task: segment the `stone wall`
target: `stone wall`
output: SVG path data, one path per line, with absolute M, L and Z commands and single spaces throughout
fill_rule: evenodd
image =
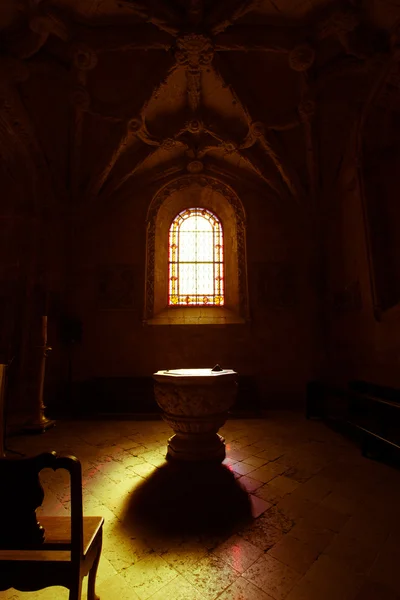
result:
M 293 16 L 288 2 L 279 15 L 279 28 L 271 1 L 247 2 L 244 12 L 223 1 L 217 11 L 207 2 L 199 15 L 188 2 L 178 14 L 164 2 L 148 13 L 124 4 L 108 9 L 103 2 L 94 10 L 83 2 L 54 0 L 51 8 L 45 3 L 22 3 L 17 10 L 9 0 L 0 9 L 1 52 L 0 59 L 0 301 L 1 305 L 0 348 L 4 361 L 16 355 L 14 378 L 20 388 L 11 405 L 28 413 L 33 403 L 41 316 L 49 313 L 49 343 L 55 348 L 47 366 L 46 393 L 48 402 L 68 406 L 70 396 L 64 394 L 70 374 L 79 383 L 99 378 L 148 378 L 158 368 L 210 366 L 217 362 L 253 379 L 264 406 L 301 406 L 307 381 L 319 376 L 344 380 L 364 376 L 395 384 L 398 360 L 396 306 L 400 298 L 397 192 L 397 161 L 392 146 L 398 145 L 399 35 L 394 25 L 399 13 L 391 2 L 321 5 L 321 11 Z M 213 177 L 233 186 L 246 212 L 249 319 L 240 324 L 226 321 L 224 325 L 145 325 L 146 213 L 158 190 L 175 178 L 192 176 Z M 376 157 L 383 151 L 392 154 L 378 178 L 359 184 L 360 148 L 356 126 L 374 88 L 384 89 L 362 134 L 369 161 L 362 166 L 377 173 Z M 373 208 L 383 217 L 377 200 L 381 188 L 387 201 L 385 241 L 382 245 Z M 376 234 L 372 241 L 367 235 L 373 221 Z M 241 283 L 235 293 L 240 306 Z M 368 204 L 368 227 L 363 223 Z
M 73 278 L 71 282 L 70 309 L 83 321 L 83 343 L 75 349 L 74 375 L 79 380 L 101 377 L 150 376 L 157 369 L 212 366 L 217 362 L 228 368 L 235 368 L 240 374 L 254 377 L 267 406 L 302 402 L 306 381 L 312 377 L 315 351 L 315 299 L 312 289 L 312 277 L 307 239 L 307 224 L 304 217 L 294 216 L 293 207 L 277 204 L 269 197 L 242 186 L 238 191 L 247 215 L 247 252 L 250 316 L 248 323 L 227 325 L 149 325 L 143 324 L 146 245 L 146 215 L 153 190 L 132 190 L 129 199 L 117 199 L 104 215 L 81 226 L 75 238 Z
M 341 127 L 336 127 L 334 113 L 338 105 L 331 108 L 332 124 L 324 130 L 341 152 L 330 173 L 325 162 L 325 214 L 324 227 L 325 235 L 326 277 L 325 304 L 327 347 L 328 351 L 325 374 L 328 379 L 345 383 L 351 379 L 361 379 L 395 387 L 400 385 L 399 369 L 400 355 L 400 315 L 397 302 L 387 310 L 382 310 L 376 287 L 376 276 L 387 276 L 389 267 L 383 256 L 376 255 L 371 240 L 372 234 L 388 241 L 386 233 L 369 206 L 368 194 L 376 206 L 379 213 L 385 210 L 383 199 L 379 192 L 384 189 L 395 195 L 400 174 L 391 169 L 391 179 L 383 175 L 380 188 L 370 186 L 371 174 L 360 154 L 360 147 L 365 137 L 365 131 L 360 131 L 357 125 L 360 114 L 341 113 Z M 377 171 L 375 166 L 371 173 L 376 177 Z M 388 255 L 393 255 L 396 251 L 394 246 Z M 335 128 L 343 133 L 334 133 Z

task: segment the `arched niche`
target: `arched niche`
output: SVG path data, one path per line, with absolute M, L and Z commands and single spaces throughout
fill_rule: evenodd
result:
M 364 112 L 361 117 L 358 140 L 358 150 L 360 158 L 360 181 L 364 208 L 375 316 L 380 319 L 384 313 L 400 305 L 400 205 L 399 198 L 400 176 L 400 97 L 398 85 L 399 67 L 398 62 L 392 62 L 384 71 L 381 79 L 375 87 L 367 101 Z
M 145 295 L 145 323 L 150 324 L 217 324 L 244 323 L 248 318 L 248 304 L 245 227 L 245 213 L 241 202 L 234 190 L 225 184 L 211 177 L 188 175 L 172 181 L 158 191 L 151 202 L 147 216 L 146 288 Z M 216 214 L 220 220 L 223 228 L 224 244 L 225 301 L 224 307 L 209 306 L 168 307 L 168 237 L 170 225 L 177 214 L 185 209 L 194 207 L 205 208 Z

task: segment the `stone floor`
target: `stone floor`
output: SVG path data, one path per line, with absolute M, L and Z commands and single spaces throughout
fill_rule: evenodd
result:
M 51 449 L 75 454 L 82 462 L 85 515 L 103 515 L 105 519 L 103 552 L 99 569 L 97 590 L 102 600 L 201 600 L 400 600 L 400 472 L 388 466 L 363 458 L 355 445 L 321 423 L 307 421 L 300 415 L 277 411 L 264 420 L 230 420 L 222 431 L 227 443 L 226 466 L 235 479 L 250 495 L 253 517 L 250 522 L 233 524 L 224 532 L 166 535 L 144 529 L 134 532 L 126 519 L 127 505 L 139 490 L 164 468 L 165 444 L 171 430 L 162 422 L 114 421 L 57 422 L 57 427 L 40 436 L 13 437 L 8 440 L 8 448 L 29 454 Z M 43 511 L 52 514 L 67 514 L 69 503 L 67 480 L 62 473 L 44 471 L 43 481 L 47 496 Z M 23 594 L 12 590 L 0 594 L 1 599 L 63 600 L 68 598 L 68 591 L 62 588 L 48 588 L 44 591 Z M 229 498 L 224 498 L 225 506 L 229 508 Z M 195 522 L 200 511 L 197 504 Z

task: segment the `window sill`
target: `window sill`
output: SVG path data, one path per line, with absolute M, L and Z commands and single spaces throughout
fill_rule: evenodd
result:
M 234 311 L 224 307 L 183 307 L 179 308 L 173 307 L 165 309 L 146 321 L 145 324 L 150 325 L 220 325 L 243 324 L 247 321 Z

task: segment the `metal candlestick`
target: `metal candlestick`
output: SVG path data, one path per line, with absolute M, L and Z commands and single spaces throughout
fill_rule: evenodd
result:
M 45 377 L 46 359 L 49 353 L 53 350 L 47 343 L 47 316 L 42 316 L 42 344 L 39 348 L 42 350 L 42 354 L 39 372 L 38 383 L 38 391 L 35 414 L 34 418 L 25 425 L 25 429 L 31 432 L 44 432 L 51 427 L 55 425 L 55 421 L 47 418 L 45 415 L 45 406 L 43 401 L 44 383 Z

